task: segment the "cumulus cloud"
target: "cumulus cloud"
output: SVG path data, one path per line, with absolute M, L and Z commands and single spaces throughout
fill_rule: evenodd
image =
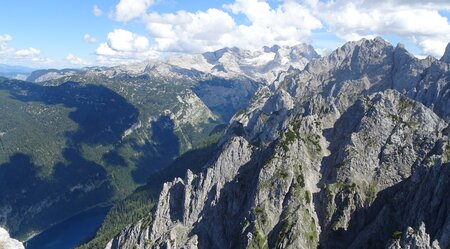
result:
M 246 16 L 250 23 L 249 25 L 239 25 L 239 30 L 238 34 L 243 36 L 246 43 L 250 43 L 254 47 L 259 47 L 263 45 L 271 45 L 275 44 L 282 45 L 292 45 L 307 41 L 313 30 L 319 29 L 323 27 L 322 23 L 317 17 L 313 16 L 305 5 L 294 1 L 285 1 L 276 8 L 271 8 L 269 4 L 265 1 L 259 0 L 237 0 L 232 4 L 223 6 L 229 9 L 235 14 L 242 14 Z
M 126 22 L 131 20 L 134 18 L 141 16 L 146 13 L 147 8 L 155 2 L 152 0 L 120 0 L 119 4 L 116 5 L 115 9 L 114 16 L 116 20 Z
M 153 43 L 145 36 L 137 35 L 125 30 L 117 29 L 109 33 L 107 43 L 101 43 L 96 51 L 99 61 L 104 62 L 108 60 L 117 62 L 121 59 L 135 60 L 157 56 L 161 52 L 202 52 L 235 46 L 252 49 L 274 44 L 285 45 L 292 45 L 308 41 L 311 32 L 322 27 L 320 20 L 311 15 L 305 7 L 299 3 L 288 1 L 273 9 L 266 1 L 248 0 L 239 0 L 232 4 L 224 5 L 222 9 L 211 8 L 205 11 L 190 12 L 180 11 L 173 13 L 162 14 L 155 12 L 147 13 L 147 9 L 154 2 L 149 0 L 141 0 L 137 1 L 121 0 L 114 10 L 115 19 L 125 22 L 138 17 L 145 24 Z M 237 24 L 233 16 L 244 14 L 249 20 L 249 24 Z
M 396 35 L 409 40 L 421 48 L 424 53 L 439 56 L 443 54 L 447 42 L 450 41 L 450 25 L 446 17 L 442 16 L 438 10 L 450 8 L 450 2 L 438 0 L 432 1 L 418 1 L 396 0 L 374 1 L 365 0 L 353 1 L 337 0 L 329 1 L 310 0 L 306 2 L 312 13 L 326 23 L 328 30 L 344 40 L 355 40 L 364 37 L 373 37 L 377 35 Z
M 93 15 L 99 17 L 97 16 L 101 16 L 103 13 L 103 12 L 97 5 L 94 5 L 92 11 Z
M 97 42 L 96 38 L 92 36 L 89 34 L 84 34 L 83 39 L 85 42 L 90 43 L 95 43 Z
M 14 50 L 8 46 L 8 42 L 12 40 L 12 36 L 8 34 L 2 34 L 4 35 L 0 35 L 0 55 L 3 55 L 8 54 L 13 52 Z
M 420 0 L 384 0 L 378 1 L 362 0 L 358 0 L 364 5 L 372 7 L 377 6 L 380 4 L 401 7 L 419 7 L 425 9 L 445 9 L 449 10 L 450 8 L 450 2 L 447 0 L 426 0 L 428 1 Z
M 108 46 L 112 49 L 116 51 L 131 52 L 143 52 L 149 48 L 149 42 L 147 38 L 143 36 L 138 35 L 126 30 L 121 29 L 117 29 L 108 34 Z
M 188 51 L 193 52 L 213 49 L 228 45 L 233 39 L 232 34 L 236 31 L 237 27 L 232 17 L 223 11 L 215 9 L 210 9 L 205 12 L 201 11 L 194 13 L 184 11 L 180 11 L 174 14 L 164 14 L 152 13 L 145 17 L 145 21 L 147 24 L 147 28 L 151 35 L 156 40 L 155 49 L 159 51 L 167 51 L 184 52 Z
M 8 34 L 2 34 L 4 35 L 0 35 L 0 44 L 8 42 L 12 40 L 12 36 Z
M 0 63 L 11 64 L 37 64 L 37 63 L 41 64 L 43 63 L 48 64 L 53 62 L 51 59 L 47 58 L 40 57 L 41 51 L 35 48 L 31 47 L 23 49 L 16 49 L 9 46 L 9 42 L 14 38 L 8 34 L 4 34 L 0 36 Z
M 100 44 L 96 50 L 97 58 L 98 62 L 105 64 L 113 64 L 129 62 L 146 59 L 155 58 L 159 56 L 158 52 L 154 51 L 149 44 L 149 40 L 144 36 L 138 35 L 129 31 L 121 29 L 116 29 L 108 34 L 107 42 Z
M 34 57 L 40 54 L 41 52 L 40 50 L 30 47 L 30 48 L 18 50 L 14 53 L 18 56 L 23 57 Z
M 66 57 L 66 61 L 67 61 L 71 64 L 79 66 L 84 66 L 89 64 L 88 62 L 72 54 L 68 54 Z
M 439 58 L 444 54 L 446 46 L 447 46 L 448 42 L 450 42 L 450 36 L 447 36 L 447 37 L 443 39 L 439 39 L 435 40 L 431 38 L 422 38 L 422 40 L 417 42 L 419 47 L 422 48 L 422 49 L 424 53 L 422 54 L 423 56 L 428 55 L 433 55 Z
M 269 0 L 236 0 L 219 8 L 213 8 L 198 12 L 179 11 L 172 13 L 160 13 L 150 10 L 156 0 L 120 0 L 112 14 L 117 21 L 127 22 L 136 18 L 147 27 L 148 36 L 137 35 L 125 30 L 115 30 L 108 34 L 108 41 L 99 45 L 96 53 L 103 58 L 124 58 L 131 59 L 145 58 L 163 52 L 202 52 L 235 46 L 252 49 L 259 48 L 266 45 L 293 45 L 303 42 L 310 43 L 314 32 L 327 32 L 347 41 L 378 36 L 394 35 L 411 42 L 421 49 L 424 54 L 430 54 L 439 57 L 444 52 L 445 46 L 450 39 L 450 24 L 446 17 L 442 16 L 441 10 L 450 10 L 450 1 L 446 0 L 423 1 L 419 0 L 384 0 L 380 1 L 364 0 L 280 0 L 274 5 L 269 4 Z M 237 18 L 245 17 L 245 22 L 237 23 Z
M 276 8 L 271 8 L 267 2 L 254 0 L 237 0 L 235 3 L 223 6 L 224 10 L 214 9 L 209 9 L 205 11 L 192 12 L 180 11 L 168 14 L 161 14 L 153 12 L 144 16 L 143 19 L 150 34 L 155 40 L 155 49 L 159 51 L 180 52 L 203 52 L 221 48 L 235 46 L 246 48 L 259 48 L 265 45 L 292 45 L 307 41 L 312 31 L 322 27 L 320 20 L 311 15 L 305 7 L 298 3 L 289 0 Z M 237 25 L 232 15 L 244 14 L 248 18 L 249 24 Z
M 50 58 L 46 58 L 36 57 L 34 58 L 32 58 L 31 61 L 36 63 L 43 64 L 50 64 L 54 62 L 55 61 Z

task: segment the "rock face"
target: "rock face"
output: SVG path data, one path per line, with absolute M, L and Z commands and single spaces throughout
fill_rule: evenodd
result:
M 441 58 L 440 60 L 447 63 L 450 63 L 450 44 L 448 44 L 445 50 L 444 54 Z
M 394 47 L 380 38 L 347 43 L 326 57 L 313 60 L 302 70 L 291 70 L 277 79 L 271 87 L 259 89 L 245 112 L 236 114 L 231 121 L 221 142 L 219 152 L 200 174 L 194 175 L 189 172 L 184 179 L 177 179 L 165 184 L 154 210 L 147 219 L 130 226 L 108 243 L 107 248 L 390 248 L 450 248 L 450 147 L 448 138 L 450 115 L 450 66 L 446 60 L 416 59 L 401 46 Z

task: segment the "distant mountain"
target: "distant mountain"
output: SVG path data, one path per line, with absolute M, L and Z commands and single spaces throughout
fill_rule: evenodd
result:
M 259 76 L 269 71 L 261 69 L 263 64 L 281 71 L 295 65 L 301 68 L 308 58 L 303 56 L 300 48 L 276 47 L 255 52 L 236 49 L 226 49 L 217 53 L 215 62 L 209 53 L 201 56 L 209 57 L 211 68 L 221 64 L 227 68 L 230 61 L 238 61 L 242 68 L 236 71 L 229 69 L 225 71 L 203 71 L 172 63 L 173 58 L 159 61 L 149 61 L 113 67 L 96 67 L 58 70 L 50 69 L 33 71 L 25 81 L 0 78 L 0 152 L 0 226 L 6 227 L 14 238 L 24 239 L 64 219 L 93 206 L 110 204 L 127 196 L 157 172 L 169 166 L 180 155 L 192 149 L 200 149 L 215 131 L 226 124 L 236 112 L 245 110 L 256 92 L 262 87 L 270 83 Z M 265 56 L 272 58 L 248 67 L 248 60 L 259 60 Z M 313 53 L 309 46 L 305 46 L 305 56 Z M 240 52 L 225 52 L 235 50 Z
M 271 84 L 281 72 L 286 71 L 290 68 L 303 69 L 309 60 L 321 57 L 316 52 L 312 46 L 305 44 L 300 44 L 295 46 L 280 46 L 264 47 L 260 50 L 248 50 L 235 47 L 231 48 L 225 48 L 212 52 L 207 52 L 202 54 L 169 56 L 165 59 L 147 61 L 118 66 L 109 68 L 105 67 L 96 67 L 80 69 L 46 70 L 40 70 L 33 72 L 27 80 L 33 82 L 41 82 L 84 73 L 91 76 L 100 75 L 108 77 L 115 77 L 120 74 L 125 74 L 135 76 L 146 74 L 157 76 L 173 77 L 178 76 L 183 77 L 187 74 L 204 73 L 227 79 L 232 79 L 238 77 L 245 77 L 266 84 Z
M 347 43 L 325 57 L 311 60 L 302 70 L 291 70 L 280 77 L 269 87 L 262 87 L 256 93 L 247 109 L 234 115 L 218 145 L 218 150 L 207 163 L 195 167 L 195 173 L 188 171 L 184 177 L 165 183 L 152 212 L 138 222 L 129 226 L 108 243 L 106 248 L 288 248 L 450 248 L 450 188 L 450 79 L 449 48 L 440 61 L 430 57 L 419 61 L 400 44 L 395 47 L 380 38 Z
M 58 79 L 63 77 L 77 74 L 83 71 L 82 69 L 40 69 L 42 70 L 38 70 L 32 71 L 26 79 L 27 81 L 34 82 L 43 82 L 45 81 Z
M 299 69 L 303 69 L 306 64 L 312 59 L 320 58 L 312 46 L 304 44 L 299 45 L 290 47 L 288 46 L 279 46 L 265 47 L 260 50 L 254 51 L 236 48 L 226 48 L 213 52 L 209 52 L 199 55 L 192 55 L 172 56 L 167 59 L 167 63 L 173 65 L 183 68 L 189 69 L 193 69 L 226 78 L 233 77 L 237 75 L 244 75 L 255 80 L 261 81 L 268 84 L 274 81 L 281 71 L 286 71 L 291 67 Z
M 22 80 L 26 79 L 31 72 L 35 70 L 35 69 L 30 68 L 21 66 L 14 66 L 2 64 L 0 64 L 0 76 L 16 79 L 22 79 Z
M 2 64 L 0 64 L 0 73 L 7 73 L 11 72 L 22 73 L 29 73 L 37 69 L 30 68 L 21 66 L 14 66 Z

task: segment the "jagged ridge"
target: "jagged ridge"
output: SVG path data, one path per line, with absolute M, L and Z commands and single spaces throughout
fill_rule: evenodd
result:
M 273 92 L 264 88 L 258 92 L 247 112 L 235 116 L 229 126 L 217 158 L 199 175 L 188 174 L 185 179 L 178 179 L 165 185 L 150 222 L 141 222 L 126 229 L 109 243 L 107 248 L 317 248 L 368 248 L 416 246 L 434 248 L 446 248 L 450 245 L 448 230 L 450 223 L 446 218 L 450 211 L 446 189 L 449 184 L 448 171 L 450 148 L 448 141 L 449 101 L 449 64 L 429 58 L 422 60 L 414 58 L 401 45 L 394 47 L 380 38 L 347 43 L 326 57 L 311 61 L 303 70 L 280 77 Z

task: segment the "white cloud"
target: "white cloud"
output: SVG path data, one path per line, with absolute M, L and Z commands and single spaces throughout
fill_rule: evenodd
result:
M 282 45 L 293 45 L 307 41 L 313 30 L 322 28 L 323 26 L 320 20 L 311 14 L 308 8 L 302 4 L 294 1 L 285 1 L 276 8 L 271 8 L 269 4 L 265 1 L 257 0 L 236 0 L 233 4 L 224 6 L 230 9 L 235 14 L 244 14 L 252 24 L 248 25 L 240 25 L 238 34 L 242 36 L 244 42 L 253 45 L 250 47 L 259 47 L 263 45 L 271 45 L 275 44 Z
M 205 11 L 190 12 L 184 11 L 163 14 L 148 10 L 156 0 L 120 0 L 111 15 L 118 21 L 127 22 L 136 18 L 145 25 L 149 33 L 149 37 L 139 36 L 124 30 L 115 30 L 108 34 L 108 42 L 100 44 L 97 50 L 98 57 L 120 60 L 120 58 L 134 59 L 157 55 L 160 52 L 202 52 L 235 46 L 252 49 L 268 45 L 293 45 L 303 42 L 309 43 L 314 32 L 333 34 L 345 41 L 378 36 L 394 35 L 404 40 L 408 40 L 422 50 L 423 54 L 431 54 L 438 57 L 444 52 L 445 46 L 450 40 L 450 24 L 446 17 L 442 16 L 440 10 L 450 10 L 450 1 L 446 0 L 384 0 L 380 1 L 364 0 L 279 0 L 276 5 L 271 5 L 268 0 L 236 0 L 219 8 L 212 8 Z M 247 20 L 239 24 L 235 21 L 243 16 Z
M 0 35 L 0 43 L 3 43 L 8 42 L 12 40 L 12 36 L 8 34 L 2 34 L 4 35 Z
M 152 0 L 120 0 L 119 4 L 116 5 L 115 10 L 114 16 L 116 20 L 126 22 L 131 20 L 134 18 L 141 16 L 145 14 L 148 7 L 154 3 L 154 1 Z
M 450 42 L 450 36 L 446 36 L 449 38 L 445 39 L 435 39 L 437 40 L 429 39 L 422 39 L 422 40 L 418 42 L 418 46 L 423 49 L 423 54 L 428 55 L 433 55 L 439 58 L 444 54 L 446 46 L 447 46 L 448 42 Z
M 90 43 L 96 43 L 97 41 L 95 37 L 91 36 L 91 35 L 86 33 L 85 35 L 84 33 L 83 39 L 85 42 Z
M 125 52 L 141 52 L 149 49 L 149 42 L 147 38 L 143 36 L 137 35 L 129 31 L 121 29 L 116 29 L 108 34 L 108 46 L 116 51 Z
M 9 54 L 14 52 L 14 50 L 8 46 L 8 42 L 12 40 L 12 36 L 8 34 L 2 34 L 4 35 L 0 35 L 0 55 L 4 55 Z
M 72 54 L 68 54 L 66 57 L 66 61 L 67 61 L 71 64 L 79 66 L 84 66 L 89 64 L 89 63 L 82 59 Z
M 103 12 L 97 5 L 94 5 L 92 11 L 93 15 L 99 17 L 97 16 L 101 16 L 103 13 Z
M 35 57 L 41 53 L 41 51 L 37 49 L 30 47 L 30 48 L 18 50 L 15 53 L 15 55 L 22 57 Z
M 311 15 L 305 7 L 298 3 L 289 0 L 276 8 L 271 8 L 269 4 L 264 1 L 250 0 L 238 0 L 234 3 L 223 7 L 235 14 L 244 14 L 251 23 L 238 25 L 228 11 L 216 9 L 209 9 L 205 11 L 192 12 L 180 11 L 168 14 L 151 13 L 142 18 L 155 42 L 155 49 L 159 51 L 180 52 L 203 52 L 221 48 L 235 46 L 246 48 L 259 48 L 265 45 L 293 45 L 307 41 L 312 31 L 322 27 L 320 20 Z
M 210 9 L 205 12 L 201 11 L 194 13 L 184 11 L 180 11 L 175 14 L 164 14 L 152 13 L 144 18 L 147 25 L 147 29 L 155 40 L 155 49 L 159 51 L 195 52 L 214 49 L 228 45 L 233 37 L 230 35 L 238 29 L 232 17 L 223 11 L 215 9 Z
M 16 49 L 9 46 L 9 42 L 13 39 L 11 35 L 7 34 L 2 34 L 4 35 L 0 35 L 0 63 L 15 65 L 19 65 L 21 64 L 26 65 L 49 64 L 54 61 L 48 58 L 40 57 L 41 51 L 35 48 L 31 47 L 24 49 Z
M 311 15 L 302 4 L 292 1 L 287 1 L 273 9 L 266 1 L 256 0 L 238 0 L 232 4 L 224 5 L 222 9 L 209 9 L 205 11 L 190 12 L 184 11 L 179 11 L 175 13 L 162 14 L 155 12 L 147 13 L 148 9 L 155 1 L 151 0 L 122 0 L 116 6 L 113 15 L 116 20 L 126 22 L 138 17 L 144 22 L 154 42 L 151 49 L 161 52 L 203 52 L 221 48 L 227 46 L 237 46 L 247 48 L 260 48 L 261 46 L 277 44 L 284 45 L 292 45 L 307 41 L 312 31 L 322 27 L 320 20 Z M 251 21 L 248 25 L 237 25 L 232 15 L 243 14 Z M 108 47 L 114 50 L 126 50 L 125 46 L 115 49 L 116 45 L 110 41 L 119 40 L 108 37 Z M 100 51 L 106 52 L 106 45 L 99 47 Z M 127 42 L 123 43 L 131 45 Z
M 48 58 L 35 57 L 31 59 L 31 61 L 36 63 L 43 64 L 50 64 L 54 62 L 52 59 Z
M 450 25 L 447 19 L 439 13 L 439 9 L 450 9 L 450 1 L 409 1 L 405 0 L 373 1 L 366 0 L 352 1 L 339 0 L 324 2 L 317 0 L 310 0 L 305 2 L 307 3 L 312 13 L 326 23 L 330 33 L 334 33 L 339 37 L 345 40 L 355 40 L 364 37 L 373 37 L 377 35 L 395 35 L 411 41 L 419 47 L 426 54 L 431 54 L 438 57 L 442 55 L 445 49 L 445 45 L 450 41 Z
M 141 60 L 155 58 L 159 56 L 159 53 L 155 51 L 151 48 L 149 44 L 149 40 L 144 36 L 138 35 L 126 30 L 120 29 L 116 29 L 108 34 L 108 39 L 106 43 L 101 43 L 96 50 L 97 57 L 97 61 L 102 64 L 115 64 L 138 61 Z

